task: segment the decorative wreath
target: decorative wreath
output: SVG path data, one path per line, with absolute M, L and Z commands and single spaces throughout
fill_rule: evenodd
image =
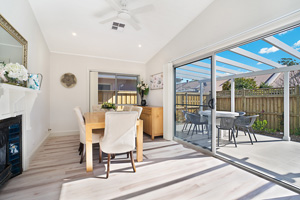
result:
M 71 88 L 75 86 L 77 82 L 77 79 L 75 75 L 71 73 L 66 73 L 62 75 L 60 80 L 62 85 L 67 88 Z

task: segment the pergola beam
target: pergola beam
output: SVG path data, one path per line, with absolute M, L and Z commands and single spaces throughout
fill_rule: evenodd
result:
M 200 81 L 204 79 L 202 78 L 193 76 L 181 74 L 180 73 L 176 73 L 176 77 L 179 78 L 177 77 L 181 78 L 190 79 L 199 80 Z
M 251 71 L 260 71 L 260 69 L 254 67 L 241 63 L 225 58 L 218 56 L 216 56 L 216 61 L 226 64 L 240 68 L 245 69 Z
M 276 38 L 272 36 L 268 37 L 263 39 L 263 40 L 272 45 L 293 56 L 299 59 L 300 59 L 300 52 L 299 52 L 293 48 L 286 44 L 282 42 Z
M 242 72 L 240 72 L 235 70 L 222 67 L 218 66 L 216 66 L 216 70 L 219 71 L 232 74 L 238 74 Z M 211 69 L 211 65 L 210 64 L 199 61 L 198 62 L 192 63 L 194 65 L 206 68 Z
M 209 75 L 211 74 L 210 70 L 206 70 L 195 67 L 189 66 L 183 66 L 181 67 L 180 68 L 180 69 L 189 70 L 187 71 L 196 72 L 203 73 Z M 216 73 L 217 76 L 225 76 L 229 74 Z M 193 65 L 192 63 L 191 65 Z
M 217 80 L 228 80 L 234 78 L 251 77 L 260 75 L 269 74 L 284 72 L 286 72 L 300 70 L 300 65 L 295 65 L 293 66 L 286 67 L 271 69 L 267 70 L 263 70 L 255 72 L 249 72 L 235 75 L 231 75 L 222 77 L 218 77 Z M 209 79 L 204 79 L 203 82 L 210 81 L 212 81 Z
M 265 64 L 275 68 L 278 68 L 285 67 L 280 64 L 268 59 L 253 53 L 238 47 L 236 48 L 230 49 L 231 52 L 235 53 L 240 55 L 257 61 Z
M 212 75 L 202 74 L 198 73 L 184 70 L 178 69 L 177 68 L 176 72 L 184 75 L 188 75 L 198 77 L 206 78 L 210 78 L 211 76 Z

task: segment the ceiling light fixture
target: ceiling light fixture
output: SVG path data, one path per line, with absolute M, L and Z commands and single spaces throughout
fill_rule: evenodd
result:
M 74 36 L 78 35 L 74 32 L 71 34 Z
M 143 46 L 140 44 L 137 46 L 140 48 Z
M 127 20 L 131 18 L 131 17 L 127 10 L 123 9 L 118 13 L 118 16 L 120 19 Z

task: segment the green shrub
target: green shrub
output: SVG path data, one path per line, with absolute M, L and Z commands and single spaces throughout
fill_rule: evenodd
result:
M 299 135 L 300 137 L 300 128 L 296 128 L 292 131 L 290 132 L 294 135 Z
M 261 122 L 258 118 L 254 123 L 253 125 L 253 129 L 256 130 L 263 132 L 271 133 L 275 133 L 277 131 L 274 129 L 270 129 L 266 127 L 268 123 L 267 120 L 262 120 Z
M 261 122 L 258 118 L 254 123 L 253 125 L 253 129 L 260 131 L 265 131 L 266 129 L 267 124 L 267 120 L 262 120 Z

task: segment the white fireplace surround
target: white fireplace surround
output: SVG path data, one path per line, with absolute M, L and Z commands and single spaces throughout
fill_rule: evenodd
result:
M 27 169 L 29 162 L 26 158 L 26 138 L 24 137 L 26 132 L 31 129 L 31 122 L 30 117 L 31 111 L 37 96 L 41 91 L 31 89 L 23 87 L 11 85 L 3 83 L 0 83 L 0 120 L 22 115 L 22 155 L 23 159 L 22 162 L 23 170 Z

